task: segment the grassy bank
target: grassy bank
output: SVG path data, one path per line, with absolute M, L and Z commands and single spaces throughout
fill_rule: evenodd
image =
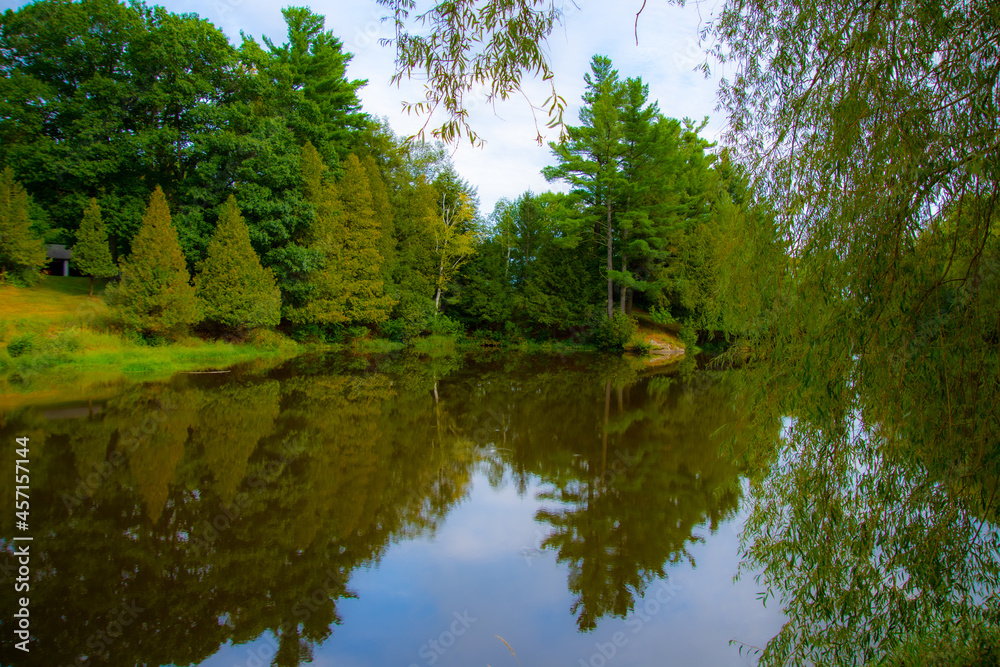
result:
M 279 334 L 267 331 L 252 335 L 248 341 L 239 344 L 205 340 L 190 336 L 165 345 L 150 346 L 137 337 L 117 329 L 112 322 L 103 299 L 103 283 L 95 286 L 94 296 L 88 296 L 89 278 L 43 276 L 38 285 L 28 288 L 0 287 L 0 394 L 16 394 L 58 391 L 63 387 L 99 383 L 111 383 L 126 378 L 145 379 L 169 376 L 175 372 L 217 369 L 243 362 L 291 357 L 304 350 L 302 346 Z
M 92 297 L 89 293 L 89 278 L 43 276 L 38 284 L 27 289 L 0 285 L 0 406 L 25 397 L 122 382 L 164 378 L 175 373 L 221 369 L 240 363 L 279 361 L 307 351 L 343 349 L 344 345 L 325 343 L 298 343 L 278 332 L 262 329 L 240 343 L 208 340 L 190 335 L 167 344 L 151 345 L 133 333 L 116 326 L 103 297 L 104 283 L 98 280 Z M 460 333 L 434 333 L 411 341 L 408 345 L 417 353 L 430 359 L 500 349 L 520 352 L 565 354 L 596 350 L 592 345 L 572 340 L 539 342 L 527 340 L 499 342 L 465 336 Z M 639 314 L 637 331 L 626 349 L 641 353 L 644 365 L 671 363 L 683 346 L 673 333 Z M 402 343 L 366 338 L 345 343 L 348 349 L 363 354 L 394 352 L 406 346 Z

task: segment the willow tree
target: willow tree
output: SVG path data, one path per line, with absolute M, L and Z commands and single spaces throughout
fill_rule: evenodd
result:
M 998 4 L 989 0 L 871 3 L 824 0 L 730 0 L 714 26 L 717 54 L 735 74 L 720 87 L 734 160 L 752 166 L 753 197 L 768 204 L 789 259 L 783 263 L 737 262 L 728 267 L 729 300 L 764 292 L 776 295 L 755 323 L 742 323 L 754 361 L 781 360 L 752 385 L 760 411 L 798 416 L 786 444 L 788 464 L 759 479 L 748 553 L 767 590 L 785 604 L 790 620 L 763 654 L 764 664 L 875 662 L 921 632 L 951 633 L 956 621 L 991 624 L 998 611 L 997 534 L 981 522 L 997 514 L 1000 425 L 998 290 L 997 202 L 1000 195 Z M 509 3 L 487 2 L 458 13 L 447 3 L 423 15 L 449 43 L 418 50 L 428 42 L 398 39 L 401 66 L 436 72 L 434 100 L 459 101 L 465 73 L 444 67 L 451 57 L 473 52 L 512 24 L 514 34 L 550 35 L 556 11 L 554 3 L 519 0 Z M 520 73 L 546 67 L 536 45 L 510 39 L 495 57 L 506 65 L 488 71 L 494 89 L 515 90 Z M 384 0 L 404 24 L 413 1 Z M 491 12 L 501 20 L 479 20 Z

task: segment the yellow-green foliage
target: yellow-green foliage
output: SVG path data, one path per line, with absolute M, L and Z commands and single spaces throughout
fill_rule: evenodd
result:
M 271 270 L 261 266 L 259 258 L 251 245 L 249 231 L 234 197 L 230 197 L 221 209 L 218 224 L 208 247 L 206 259 L 200 264 L 195 291 L 201 303 L 204 318 L 208 321 L 239 330 L 278 325 L 280 318 L 280 293 Z
M 372 186 L 365 169 L 353 153 L 344 161 L 342 182 L 336 184 L 323 179 L 327 170 L 315 148 L 308 142 L 302 149 L 301 166 L 307 200 L 313 205 L 316 214 L 308 235 L 310 249 L 317 257 L 318 265 L 308 273 L 308 292 L 301 302 L 286 309 L 287 319 L 299 323 L 322 324 L 350 323 L 374 325 L 387 319 L 395 301 L 385 291 L 386 259 L 383 253 L 391 245 L 386 236 L 391 228 L 388 203 L 381 179 L 376 184 L 374 201 Z M 376 203 L 380 212 L 376 216 Z
M 386 185 L 377 163 L 371 155 L 366 155 L 361 161 L 367 176 L 372 199 L 372 205 L 375 219 L 379 227 L 379 252 L 381 257 L 383 282 L 387 285 L 391 282 L 391 276 L 395 263 L 395 228 L 393 211 L 389 199 Z
M 387 319 L 394 302 L 390 296 L 386 295 L 383 277 L 383 264 L 385 260 L 381 252 L 384 245 L 382 221 L 376 217 L 373 203 L 372 190 L 366 171 L 355 154 L 350 154 L 343 164 L 343 177 L 338 185 L 345 230 L 345 250 L 342 268 L 345 280 L 344 288 L 347 294 L 346 311 L 347 318 L 351 321 L 364 324 L 376 324 Z
M 107 288 L 107 298 L 121 322 L 131 328 L 149 335 L 175 337 L 188 326 L 200 320 L 200 312 L 175 229 L 172 224 L 165 195 L 158 185 L 152 195 L 141 226 L 132 243 L 132 254 L 121 262 L 121 283 Z
M 29 217 L 30 199 L 24 188 L 14 180 L 13 170 L 9 166 L 0 173 L 0 268 L 3 272 L 12 271 L 33 271 L 46 263 L 45 249 L 41 241 L 31 230 Z
M 340 270 L 344 239 L 344 233 L 339 204 L 335 189 L 323 179 L 327 169 L 314 146 L 308 141 L 302 149 L 300 164 L 305 186 L 304 190 L 306 199 L 314 208 L 314 217 L 308 233 L 308 247 L 316 257 L 317 265 L 309 271 L 306 282 L 308 290 L 301 303 L 293 303 L 286 308 L 285 315 L 292 322 L 307 324 L 337 324 L 345 321 L 345 297 Z

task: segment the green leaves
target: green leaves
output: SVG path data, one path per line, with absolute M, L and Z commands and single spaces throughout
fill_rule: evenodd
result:
M 465 95 L 484 94 L 487 106 L 521 91 L 522 76 L 527 73 L 541 76 L 542 80 L 553 82 L 553 76 L 543 49 L 543 44 L 558 20 L 560 12 L 551 0 L 490 0 L 483 2 L 456 0 L 436 5 L 424 13 L 411 15 L 417 5 L 411 0 L 377 0 L 379 4 L 388 9 L 395 26 L 395 38 L 389 41 L 395 45 L 397 70 L 392 79 L 394 84 L 418 74 L 425 79 L 424 100 L 404 105 L 405 111 L 429 116 L 441 108 L 446 115 L 441 125 L 431 130 L 431 137 L 450 143 L 466 138 L 474 145 L 481 145 L 482 141 L 469 122 Z M 553 84 L 551 94 L 544 102 L 549 127 L 561 126 L 565 100 L 557 95 Z M 415 136 L 424 139 L 426 125 Z M 419 35 L 411 32 L 411 27 L 419 29 Z M 542 142 L 540 129 L 537 141 Z

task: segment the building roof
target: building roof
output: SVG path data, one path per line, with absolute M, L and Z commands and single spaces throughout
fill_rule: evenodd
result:
M 50 259 L 62 259 L 66 260 L 71 259 L 72 252 L 65 245 L 49 244 L 47 252 L 47 257 Z

